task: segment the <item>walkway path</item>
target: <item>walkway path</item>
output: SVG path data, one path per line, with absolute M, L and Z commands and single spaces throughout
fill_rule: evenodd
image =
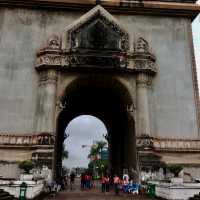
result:
M 59 193 L 58 193 L 55 198 L 57 200 L 92 200 L 124 200 L 128 199 L 133 200 L 149 200 L 149 198 L 145 197 L 143 197 L 135 195 L 127 195 L 121 194 L 117 196 L 114 194 L 112 193 L 114 192 L 106 193 L 104 194 L 98 191 L 63 191 Z
M 101 190 L 101 185 L 99 181 L 96 181 L 95 184 L 95 188 L 93 188 L 90 190 L 81 190 L 80 187 L 80 179 L 76 178 L 75 181 L 75 185 L 72 187 L 74 188 L 73 190 L 67 189 L 58 193 L 57 193 L 55 197 L 48 197 L 44 199 L 47 200 L 149 200 L 151 199 L 144 195 L 142 196 L 138 195 L 126 194 L 120 193 L 119 195 L 115 195 L 113 190 L 112 190 L 108 193 L 102 193 Z
M 129 195 L 125 194 L 121 194 L 117 196 L 112 191 L 108 193 L 102 193 L 98 190 L 97 189 L 93 189 L 88 191 L 72 190 L 73 191 L 68 190 L 62 191 L 57 194 L 55 198 L 52 199 L 57 200 L 128 200 L 126 199 L 135 200 L 149 200 L 149 198 L 145 196 L 131 195 L 131 194 Z

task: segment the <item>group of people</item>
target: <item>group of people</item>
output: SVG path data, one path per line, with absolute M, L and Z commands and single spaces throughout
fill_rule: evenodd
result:
M 91 189 L 93 186 L 92 180 L 92 176 L 91 173 L 82 173 L 81 176 L 81 189 Z
M 114 179 L 110 179 L 110 177 L 108 175 L 102 176 L 102 181 L 101 179 L 102 187 L 102 192 L 109 192 L 110 185 L 113 185 L 114 187 L 115 194 L 118 195 L 120 190 L 121 191 L 125 193 L 139 194 L 139 184 L 133 182 L 133 179 L 127 175 L 128 174 L 123 175 L 122 180 L 116 173 L 113 178 Z
M 124 174 L 122 178 L 121 178 L 116 174 L 112 177 L 107 174 L 106 174 L 101 177 L 101 190 L 104 194 L 104 192 L 109 192 L 111 187 L 113 189 L 114 189 L 116 195 L 118 195 L 120 191 L 127 193 L 138 194 L 139 190 L 139 184 L 133 182 L 133 180 L 128 174 Z M 49 191 L 52 192 L 57 192 L 64 189 L 69 188 L 72 190 L 74 189 L 75 179 L 76 176 L 74 172 L 73 172 L 68 176 L 63 177 L 56 181 L 54 181 L 48 184 Z M 84 172 L 86 173 L 82 173 L 80 178 L 81 184 L 81 188 L 82 190 L 86 190 L 90 189 L 94 187 L 94 183 L 93 178 L 91 173 Z M 68 182 L 69 180 L 69 184 Z

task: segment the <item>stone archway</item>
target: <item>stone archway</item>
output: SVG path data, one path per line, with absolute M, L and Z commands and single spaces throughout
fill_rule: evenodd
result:
M 136 156 L 135 121 L 133 111 L 127 110 L 133 103 L 130 94 L 125 86 L 117 80 L 112 78 L 112 75 L 107 77 L 103 75 L 91 75 L 75 79 L 73 82 L 66 86 L 66 89 L 61 99 L 62 105 L 65 105 L 60 112 L 57 119 L 57 126 L 54 164 L 55 176 L 58 177 L 59 175 L 61 164 L 61 149 L 64 138 L 64 131 L 67 125 L 71 120 L 80 115 L 87 114 L 98 117 L 105 125 L 108 131 L 108 139 L 110 150 L 110 172 L 121 174 L 124 168 L 130 171 L 136 170 L 137 166 Z
M 136 145 L 132 145 L 135 141 L 136 136 L 151 135 L 148 96 L 148 88 L 151 83 L 151 79 L 157 72 L 157 68 L 155 64 L 156 58 L 150 51 L 149 45 L 147 41 L 140 37 L 132 44 L 130 44 L 129 35 L 116 19 L 100 6 L 97 6 L 63 30 L 63 33 L 49 38 L 46 46 L 37 53 L 36 69 L 38 73 L 39 77 L 38 97 L 37 101 L 35 127 L 37 133 L 46 132 L 54 133 L 56 142 L 63 141 L 62 137 L 63 128 L 69 121 L 80 114 L 91 114 L 100 118 L 112 130 L 111 137 L 117 131 L 126 133 L 124 136 L 118 134 L 120 138 L 111 140 L 112 152 L 118 151 L 121 156 L 111 152 L 111 162 L 114 167 L 116 161 L 116 170 L 119 174 L 125 168 L 129 168 L 129 172 L 137 169 L 136 156 Z M 54 170 L 56 170 L 59 155 L 56 155 L 57 147 L 56 148 L 55 155 Z M 67 121 L 61 123 L 66 118 L 62 116 L 67 116 Z M 82 107 L 82 100 L 86 106 Z M 60 131 L 61 136 L 56 135 Z M 128 158 L 128 151 L 131 159 Z M 93 97 L 96 100 L 92 101 Z M 115 113 L 110 115 L 109 113 Z M 96 33 L 103 32 L 100 34 Z

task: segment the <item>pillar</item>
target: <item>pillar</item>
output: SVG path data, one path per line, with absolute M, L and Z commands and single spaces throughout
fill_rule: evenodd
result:
M 137 136 L 146 135 L 150 135 L 150 119 L 149 112 L 148 95 L 148 86 L 149 78 L 147 74 L 143 73 L 139 73 L 137 77 Z
M 57 73 L 56 71 L 52 69 L 47 69 L 49 70 L 39 72 L 39 80 L 38 95 L 37 100 L 36 117 L 35 121 L 36 121 L 35 125 L 36 127 L 35 128 L 37 133 L 44 132 L 48 132 L 52 133 L 56 131 L 54 126 L 55 122 L 54 118 L 55 116 L 56 95 L 57 79 Z
M 129 155 L 128 153 L 128 163 L 129 174 L 131 174 L 134 180 L 134 182 L 139 182 L 139 171 L 137 155 L 136 140 L 135 122 L 135 115 L 133 110 L 127 110 L 128 118 L 128 140 L 127 142 Z
M 36 109 L 35 120 L 35 127 L 36 133 L 40 133 L 44 132 L 51 133 L 55 133 L 55 118 L 56 98 L 57 78 L 57 71 L 52 69 L 48 69 L 44 71 L 39 71 L 39 85 L 38 89 Z M 52 166 L 50 178 L 52 181 L 54 177 L 54 170 L 55 172 L 54 165 L 54 158 L 55 156 L 53 151 L 52 160 Z

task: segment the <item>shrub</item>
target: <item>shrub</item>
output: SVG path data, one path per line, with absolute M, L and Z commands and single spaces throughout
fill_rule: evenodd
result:
M 179 173 L 182 171 L 183 167 L 180 165 L 175 164 L 171 165 L 167 165 L 169 166 L 167 167 L 170 172 L 174 174 L 175 177 L 178 177 Z
M 33 170 L 34 164 L 31 160 L 27 160 L 19 162 L 19 168 L 22 169 L 27 173 L 29 173 L 32 168 Z

